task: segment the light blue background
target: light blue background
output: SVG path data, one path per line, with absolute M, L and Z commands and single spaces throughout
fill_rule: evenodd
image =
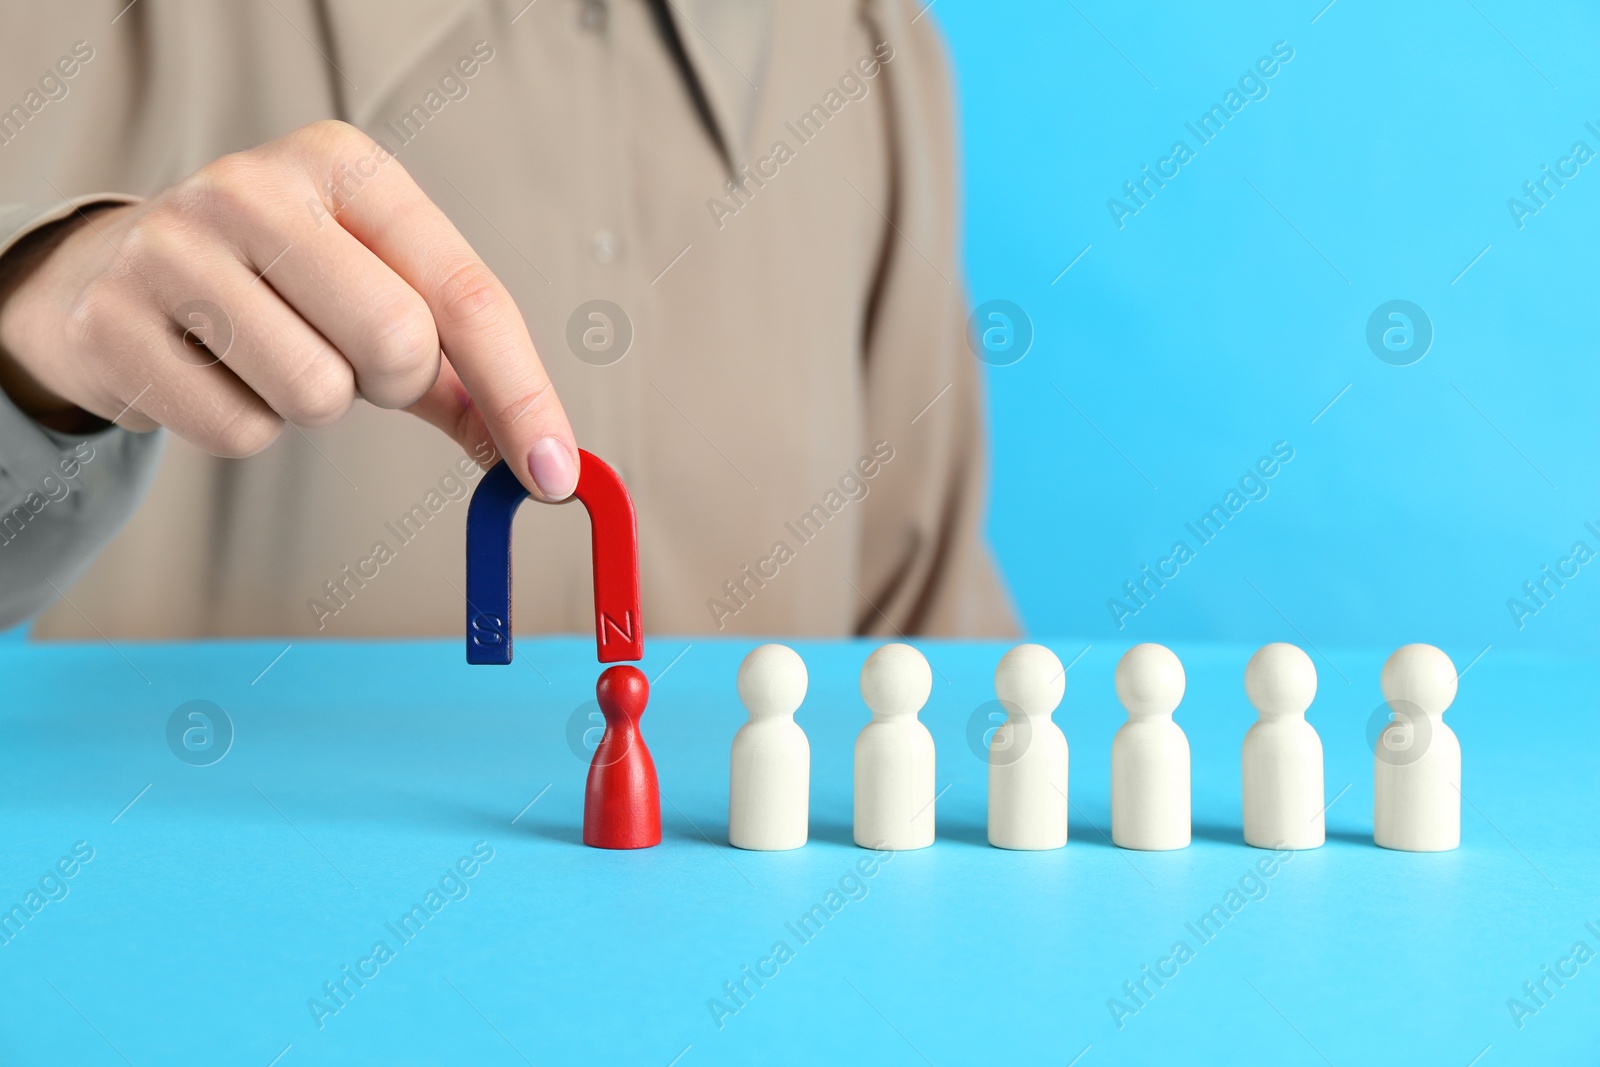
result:
M 1289 620 L 1303 643 L 1434 644 L 1594 655 L 1600 617 L 1600 562 L 1589 565 L 1519 631 L 1505 602 L 1582 539 L 1599 551 L 1600 501 L 1595 241 L 1600 231 L 1600 160 L 1586 166 L 1519 232 L 1505 202 L 1582 139 L 1599 152 L 1600 94 L 1593 57 L 1600 17 L 1593 8 L 1481 0 L 1395 5 L 1349 0 L 1219 5 L 1008 4 L 947 0 L 931 10 L 945 25 L 959 79 L 965 143 L 967 263 L 973 302 L 1008 298 L 1029 312 L 1037 339 L 1021 363 L 988 371 L 994 458 L 990 536 L 1030 631 L 1121 640 L 1255 640 Z M 1295 460 L 1119 632 L 1106 604 L 1280 439 L 1295 447 Z M 1208 146 L 1119 232 L 1105 202 L 1188 133 L 1183 125 L 1210 108 L 1275 41 L 1288 41 L 1296 55 Z M 1364 342 L 1370 312 L 1395 297 L 1422 305 L 1436 329 L 1431 352 L 1408 368 L 1381 363 Z

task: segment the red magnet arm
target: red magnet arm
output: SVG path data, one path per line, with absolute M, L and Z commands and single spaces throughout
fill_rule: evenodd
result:
M 583 503 L 591 519 L 593 590 L 598 660 L 605 663 L 641 659 L 644 653 L 640 605 L 639 565 L 636 512 L 626 488 L 614 469 L 589 452 L 580 450 L 580 477 L 574 495 Z

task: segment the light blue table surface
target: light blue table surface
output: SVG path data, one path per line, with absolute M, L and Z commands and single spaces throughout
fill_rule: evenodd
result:
M 1072 841 L 1055 853 L 1006 853 L 984 844 L 986 769 L 968 738 L 982 735 L 1000 645 L 920 642 L 936 672 L 925 720 L 938 744 L 938 843 L 876 861 L 850 843 L 852 740 L 866 717 L 855 686 L 869 643 L 800 643 L 812 684 L 799 718 L 812 741 L 812 843 L 797 852 L 758 855 L 725 845 L 728 743 L 742 719 L 733 677 L 750 643 L 652 637 L 644 665 L 655 685 L 644 727 L 662 780 L 665 841 L 652 851 L 613 854 L 580 846 L 585 726 L 599 669 L 585 640 L 521 640 L 513 666 L 467 668 L 459 642 L 0 645 L 7 694 L 0 704 L 0 906 L 22 905 L 0 949 L 0 1062 L 7 1064 L 680 1064 L 1252 1063 L 1289 1065 L 1583 1063 L 1600 1062 L 1600 962 L 1574 945 L 1600 952 L 1596 753 L 1600 666 L 1490 651 L 1468 669 L 1449 718 L 1464 748 L 1463 847 L 1437 856 L 1385 852 L 1370 844 L 1372 760 L 1366 737 L 1385 649 L 1326 648 L 1315 654 L 1322 690 L 1310 714 L 1326 745 L 1329 843 L 1274 866 L 1240 841 L 1239 743 L 1252 718 L 1240 681 L 1249 648 L 1178 646 L 1190 683 L 1178 715 L 1193 748 L 1195 843 L 1184 851 L 1147 855 L 1109 847 L 1109 744 L 1122 719 L 1111 680 L 1122 647 L 1094 646 L 1075 660 L 1057 719 L 1071 744 Z M 167 744 L 168 718 L 189 700 L 213 701 L 233 724 L 232 748 L 209 767 L 181 762 Z M 1242 886 L 1228 920 L 1202 941 L 1190 925 Z M 397 937 L 398 920 L 419 903 L 428 918 Z M 1051 642 L 1065 663 L 1079 656 L 1083 642 Z M 1152 996 L 1130 999 L 1123 983 L 1143 981 Z M 1477 651 L 1447 648 L 1462 668 Z M 445 876 L 465 857 L 471 878 Z

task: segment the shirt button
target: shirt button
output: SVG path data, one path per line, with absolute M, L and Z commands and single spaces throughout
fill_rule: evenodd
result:
M 579 16 L 579 24 L 582 29 L 596 33 L 604 32 L 607 26 L 608 16 L 607 8 L 604 0 L 583 0 Z
M 606 229 L 596 230 L 591 239 L 591 251 L 596 262 L 602 264 L 612 263 L 617 257 L 620 245 L 618 237 L 612 232 Z

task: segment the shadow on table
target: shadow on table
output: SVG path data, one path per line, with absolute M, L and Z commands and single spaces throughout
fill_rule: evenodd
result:
M 1104 830 L 1099 826 L 1085 822 L 1073 822 L 1069 820 L 1069 847 L 1084 846 L 1111 848 L 1115 847 L 1110 838 L 1108 829 Z
M 970 846 L 990 847 L 987 838 L 987 828 L 985 824 L 951 821 L 936 821 L 935 843 L 952 843 Z
M 986 824 L 967 821 L 941 820 L 937 822 L 935 845 L 950 844 L 972 847 L 992 848 L 988 841 Z M 841 845 L 854 845 L 853 827 L 848 823 L 813 820 L 810 829 L 810 840 Z M 1114 847 L 1109 839 L 1088 823 L 1070 822 L 1069 827 L 1069 847 Z
M 662 821 L 662 833 L 663 841 L 678 841 L 694 845 L 710 845 L 714 847 L 730 847 L 726 837 L 726 826 L 721 824 L 714 827 L 701 824 L 697 826 L 689 824 L 680 819 L 669 818 L 664 815 Z
M 818 842 L 848 846 L 854 846 L 853 826 L 848 822 L 812 819 L 808 833 L 808 840 Z
M 1224 844 L 1245 845 L 1242 827 L 1238 825 L 1196 822 L 1192 824 L 1191 834 L 1192 838 Z
M 986 826 L 978 824 L 936 821 L 935 845 L 948 844 L 988 846 Z M 811 841 L 848 846 L 855 846 L 853 827 L 850 823 L 824 820 L 813 820 L 810 826 L 809 837 Z
M 539 838 L 553 843 L 579 846 L 583 845 L 581 824 L 562 822 L 537 822 L 524 818 L 516 823 L 513 828 L 518 834 Z
M 937 832 L 937 841 L 990 849 L 995 847 L 989 844 L 987 825 L 983 823 L 957 822 L 940 822 Z M 1068 834 L 1068 847 L 1074 849 L 1082 847 L 1107 848 L 1115 847 L 1107 835 L 1091 823 L 1069 821 Z
M 523 811 L 510 823 L 505 812 L 495 808 L 477 805 L 447 796 L 430 794 L 418 809 L 417 821 L 454 828 L 461 828 L 478 835 L 499 837 L 508 833 L 517 838 L 533 837 L 557 844 L 582 846 L 582 821 L 540 817 L 536 809 Z
M 1242 827 L 1233 825 L 1193 823 L 1192 838 L 1226 844 L 1245 845 Z M 1326 841 L 1360 845 L 1372 845 L 1372 836 L 1370 831 L 1328 828 L 1326 832 Z

